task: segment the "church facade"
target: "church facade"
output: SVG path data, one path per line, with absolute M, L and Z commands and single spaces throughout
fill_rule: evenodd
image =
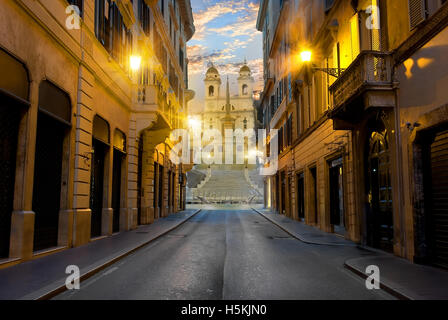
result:
M 203 130 L 212 129 L 222 130 L 229 127 L 229 113 L 231 117 L 233 129 L 254 129 L 256 122 L 256 111 L 254 107 L 253 90 L 254 79 L 252 76 L 250 68 L 245 64 L 239 71 L 239 76 L 237 80 L 238 84 L 238 94 L 231 97 L 227 78 L 227 91 L 221 90 L 222 80 L 218 70 L 213 65 L 207 70 L 204 81 L 205 93 L 204 110 L 198 114 L 194 115 L 195 118 L 201 121 Z

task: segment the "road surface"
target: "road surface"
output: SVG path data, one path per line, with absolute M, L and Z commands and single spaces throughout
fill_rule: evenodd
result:
M 230 299 L 391 299 L 393 298 L 382 290 L 368 290 L 365 285 L 365 281 L 344 268 L 343 263 L 346 259 L 361 256 L 368 253 L 354 247 L 337 247 L 305 244 L 293 238 L 255 212 L 248 210 L 204 210 L 177 229 L 81 283 L 81 290 L 65 291 L 54 299 L 154 299 L 159 300 L 172 299 L 211 300 Z

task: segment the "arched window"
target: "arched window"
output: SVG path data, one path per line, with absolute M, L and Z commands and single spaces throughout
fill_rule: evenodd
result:
M 209 96 L 212 97 L 214 96 L 214 86 L 210 86 L 209 89 Z
M 242 87 L 242 91 L 243 95 L 247 95 L 248 93 L 248 87 L 245 83 Z

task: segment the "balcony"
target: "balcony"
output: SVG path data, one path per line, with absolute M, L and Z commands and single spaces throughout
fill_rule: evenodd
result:
M 329 89 L 333 100 L 333 106 L 329 114 L 330 118 L 353 122 L 359 121 L 359 116 L 370 108 L 390 108 L 395 106 L 394 90 L 394 85 L 392 77 L 392 70 L 393 66 L 392 55 L 388 53 L 372 51 L 363 51 L 332 85 Z
M 137 85 L 135 91 L 133 107 L 133 111 L 140 114 L 139 119 L 143 124 L 140 125 L 147 128 L 152 123 L 158 122 L 158 127 L 162 126 L 167 128 L 172 129 L 177 125 L 173 106 L 167 102 L 167 95 L 162 88 L 156 85 Z

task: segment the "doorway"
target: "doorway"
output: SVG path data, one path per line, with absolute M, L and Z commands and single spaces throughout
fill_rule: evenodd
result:
M 91 236 L 92 238 L 101 236 L 102 232 L 101 225 L 102 227 L 102 219 L 103 197 L 104 179 L 105 159 L 107 147 L 103 142 L 93 138 L 92 149 L 93 153 L 92 157 L 91 178 L 91 184 L 90 207 L 92 211 L 91 220 Z
M 380 132 L 376 130 L 370 134 L 368 148 L 369 151 L 367 161 L 368 166 L 367 170 L 368 184 L 367 188 L 368 192 L 369 207 L 369 211 L 367 219 L 367 227 L 368 245 L 390 252 L 393 252 L 393 213 L 392 190 L 390 170 L 389 140 L 387 130 L 385 129 Z
M 159 164 L 158 166 L 159 170 L 158 177 L 158 205 L 159 211 L 158 209 L 158 214 L 157 218 L 161 218 L 163 215 L 163 205 L 164 207 L 163 201 L 164 191 L 163 193 L 164 184 L 164 180 L 163 182 L 164 176 L 164 168 L 163 166 Z
M 61 179 L 62 171 L 63 143 L 67 127 L 59 121 L 43 112 L 39 110 L 37 126 L 34 177 L 33 196 L 32 208 L 35 213 L 34 247 L 33 250 L 37 251 L 57 246 L 59 214 L 61 198 Z
M 284 171 L 282 172 L 281 173 L 281 194 L 280 209 L 280 213 L 283 214 L 287 213 L 286 212 L 285 207 L 286 201 L 285 203 L 286 189 L 286 175 Z
M 314 219 L 314 222 L 317 226 L 319 223 L 318 208 L 317 187 L 317 171 L 316 167 L 314 167 L 310 169 L 310 174 L 311 194 L 311 213 Z
M 159 212 L 158 214 L 159 208 L 159 182 L 159 166 L 157 162 L 154 162 L 154 170 L 153 189 L 153 201 L 154 213 L 154 217 L 153 215 L 154 220 L 157 219 Z
M 120 231 L 120 218 L 121 198 L 122 190 L 121 186 L 122 178 L 122 166 L 125 155 L 121 150 L 114 149 L 113 156 L 113 167 L 112 190 L 112 198 L 113 220 L 113 233 L 116 233 Z
M 9 254 L 11 223 L 11 216 L 13 211 L 14 189 L 15 184 L 16 162 L 19 126 L 21 116 L 19 107 L 14 105 L 9 105 L 8 100 L 1 97 L 0 104 L 0 144 L 1 148 L 0 155 L 0 217 L 0 258 L 8 258 Z
M 433 264 L 440 267 L 448 268 L 448 179 L 448 130 L 436 132 L 434 140 L 430 147 L 430 165 L 431 175 L 429 213 L 430 211 L 427 235 L 429 239 L 431 258 Z
M 114 133 L 113 144 L 113 161 L 112 184 L 112 198 L 113 220 L 113 233 L 120 232 L 120 210 L 122 206 L 122 200 L 123 190 L 122 186 L 123 176 L 123 165 L 125 161 L 126 155 L 126 137 L 124 133 L 118 129 L 115 129 Z
M 71 125 L 71 103 L 68 94 L 48 80 L 43 80 L 39 87 L 39 94 L 35 152 L 32 209 L 35 213 L 35 221 L 33 250 L 38 251 L 57 246 L 58 242 L 58 234 L 59 212 L 61 208 L 61 204 L 65 205 L 67 196 L 61 197 L 62 191 L 62 187 L 67 185 L 67 181 L 62 182 L 63 169 L 64 141 L 68 135 Z
M 305 196 L 304 177 L 304 173 L 301 173 L 297 174 L 297 208 L 298 218 L 300 221 L 304 221 L 305 217 Z
M 108 122 L 96 114 L 93 121 L 92 153 L 91 170 L 90 198 L 91 218 L 91 237 L 94 238 L 102 235 L 102 216 L 104 189 L 106 155 L 109 150 L 110 142 L 110 131 Z
M 345 234 L 345 223 L 344 204 L 343 171 L 343 159 L 339 158 L 330 162 L 329 176 L 330 178 L 330 222 L 334 229 L 334 232 L 340 234 Z

